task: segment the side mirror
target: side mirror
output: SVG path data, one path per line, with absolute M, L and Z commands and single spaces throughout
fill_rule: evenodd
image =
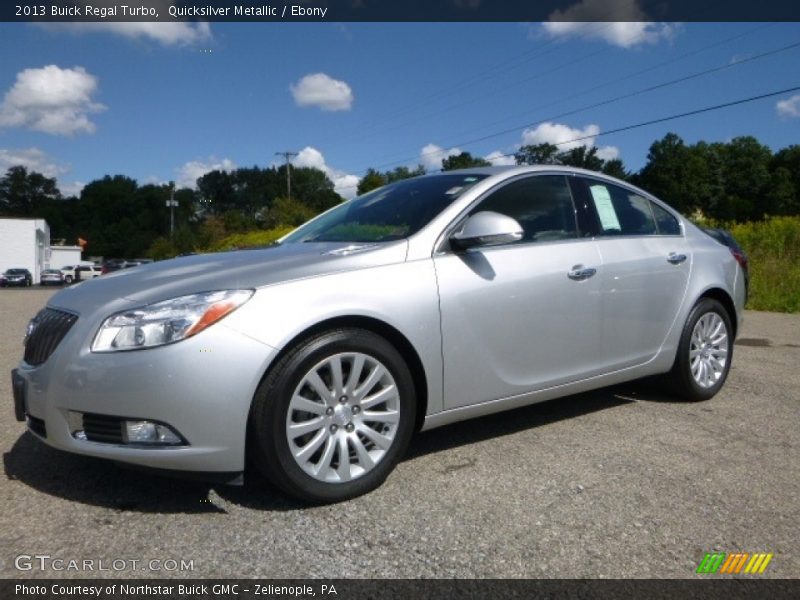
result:
M 451 246 L 456 250 L 464 250 L 475 247 L 500 245 L 519 241 L 523 236 L 522 226 L 513 218 L 491 211 L 481 211 L 469 217 L 460 230 L 450 237 Z

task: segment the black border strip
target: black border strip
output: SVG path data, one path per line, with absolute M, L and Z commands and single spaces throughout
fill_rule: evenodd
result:
M 568 21 L 595 22 L 628 21 L 735 22 L 795 22 L 800 21 L 800 4 L 795 0 L 768 0 L 764 2 L 749 0 L 634 0 L 628 2 L 613 0 L 260 0 L 225 1 L 221 0 L 97 0 L 91 1 L 67 0 L 16 0 L 0 3 L 0 22 L 27 22 L 194 21 L 333 22 L 489 22 Z M 146 8 L 145 14 L 130 14 L 130 9 Z M 87 12 L 87 5 L 102 12 Z

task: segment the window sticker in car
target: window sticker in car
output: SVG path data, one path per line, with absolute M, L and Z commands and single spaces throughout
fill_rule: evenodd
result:
M 602 185 L 594 185 L 590 187 L 591 195 L 604 231 L 616 230 L 621 231 L 621 226 L 617 217 L 608 189 Z

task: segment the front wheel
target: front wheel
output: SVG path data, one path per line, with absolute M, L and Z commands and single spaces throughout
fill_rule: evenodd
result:
M 412 376 L 402 356 L 387 340 L 369 331 L 349 328 L 329 331 L 301 342 L 278 362 L 259 387 L 255 397 L 251 418 L 253 440 L 251 457 L 259 469 L 277 486 L 289 494 L 305 501 L 319 503 L 340 501 L 366 493 L 378 487 L 393 469 L 408 446 L 415 421 L 416 401 Z
M 684 399 L 696 401 L 710 399 L 721 389 L 726 379 L 730 368 L 733 351 L 733 329 L 731 325 L 731 317 L 721 303 L 711 298 L 705 298 L 700 300 L 691 312 L 684 327 L 678 349 L 678 353 L 670 375 L 670 380 L 677 394 Z

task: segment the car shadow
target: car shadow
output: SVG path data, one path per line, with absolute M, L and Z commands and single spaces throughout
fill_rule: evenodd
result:
M 247 472 L 243 487 L 179 479 L 130 469 L 109 461 L 67 453 L 49 447 L 27 432 L 20 436 L 11 449 L 2 456 L 6 479 L 20 482 L 40 492 L 67 500 L 124 512 L 157 513 L 226 513 L 223 502 L 217 502 L 215 496 L 241 507 L 267 511 L 295 511 L 308 506 L 288 498 L 256 475 Z M 468 444 L 508 435 L 598 411 L 619 407 L 639 401 L 670 401 L 648 385 L 639 382 L 575 395 L 446 426 L 415 436 L 404 460 L 437 453 Z

